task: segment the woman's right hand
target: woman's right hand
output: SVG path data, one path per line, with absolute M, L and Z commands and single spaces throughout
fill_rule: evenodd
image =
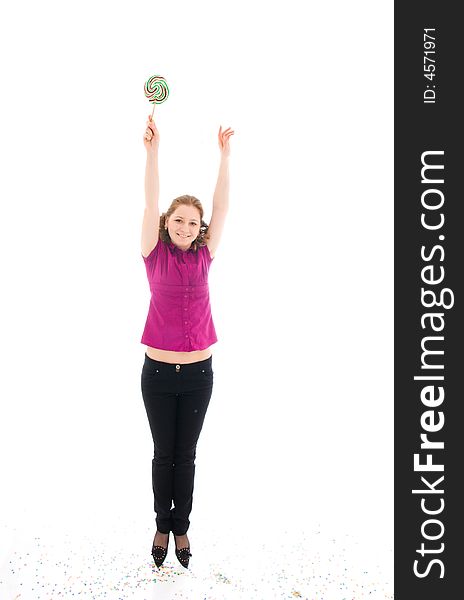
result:
M 147 152 L 154 152 L 158 150 L 160 137 L 159 132 L 150 114 L 146 124 L 146 129 L 143 140 Z

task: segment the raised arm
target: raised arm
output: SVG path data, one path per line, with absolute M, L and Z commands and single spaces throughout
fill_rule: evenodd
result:
M 154 122 L 150 115 L 147 121 L 147 128 L 144 137 L 144 144 L 147 151 L 145 178 L 145 207 L 142 226 L 141 245 L 141 251 L 143 256 L 148 256 L 158 242 L 159 232 L 159 182 L 158 161 L 159 133 Z
M 207 244 L 211 256 L 213 259 L 219 243 L 221 238 L 229 204 L 229 162 L 230 152 L 229 137 L 235 133 L 229 128 L 222 133 L 222 127 L 220 127 L 218 136 L 219 140 L 219 146 L 221 153 L 221 157 L 218 177 L 215 190 L 213 197 L 213 207 L 211 220 L 208 228 L 207 239 Z

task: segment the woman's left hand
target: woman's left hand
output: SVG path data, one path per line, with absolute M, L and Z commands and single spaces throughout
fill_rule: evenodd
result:
M 224 131 L 222 131 L 222 127 L 221 125 L 218 133 L 219 147 L 221 152 L 221 156 L 227 158 L 230 154 L 230 149 L 229 140 L 230 136 L 234 134 L 234 131 L 230 127 Z

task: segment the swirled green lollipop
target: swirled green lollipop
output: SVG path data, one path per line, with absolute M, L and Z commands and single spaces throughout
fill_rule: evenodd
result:
M 162 76 L 156 75 L 149 78 L 145 84 L 144 89 L 145 94 L 149 101 L 153 103 L 153 109 L 152 116 L 153 116 L 155 104 L 159 104 L 165 101 L 169 94 L 169 89 L 165 79 Z

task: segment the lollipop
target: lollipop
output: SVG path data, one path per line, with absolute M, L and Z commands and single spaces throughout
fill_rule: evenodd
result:
M 149 78 L 149 80 L 145 83 L 144 90 L 146 97 L 154 104 L 153 108 L 152 117 L 154 110 L 155 105 L 164 102 L 167 98 L 169 94 L 169 90 L 167 84 L 165 80 L 162 76 L 156 75 Z

